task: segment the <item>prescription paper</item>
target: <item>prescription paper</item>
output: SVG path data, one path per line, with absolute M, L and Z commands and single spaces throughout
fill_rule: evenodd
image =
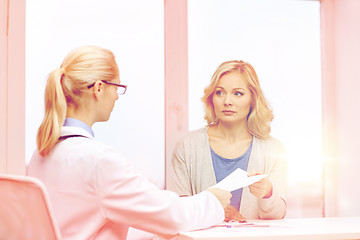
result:
M 251 222 L 245 222 L 243 223 L 235 221 L 232 221 L 228 222 L 223 222 L 223 223 L 212 226 L 212 228 L 219 227 L 231 228 L 240 227 L 270 227 L 270 225 L 266 224 L 260 224 L 256 222 L 255 223 Z
M 218 183 L 212 187 L 210 188 L 219 188 L 230 192 L 250 185 L 258 181 L 267 176 L 266 174 L 260 175 L 256 175 L 248 177 L 248 172 L 245 171 L 239 168 L 238 168 Z

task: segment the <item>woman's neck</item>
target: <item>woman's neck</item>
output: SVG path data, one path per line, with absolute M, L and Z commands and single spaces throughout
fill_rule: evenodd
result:
M 68 108 L 67 111 L 66 117 L 69 118 L 73 118 L 81 121 L 85 123 L 89 126 L 90 126 L 91 128 L 94 123 L 91 116 L 90 115 L 91 112 L 87 110 L 76 109 L 72 108 Z
M 216 126 L 210 127 L 209 131 L 212 136 L 218 138 L 220 138 L 229 143 L 234 142 L 242 141 L 251 139 L 252 135 L 248 131 L 246 123 L 242 124 L 224 124 L 220 121 Z

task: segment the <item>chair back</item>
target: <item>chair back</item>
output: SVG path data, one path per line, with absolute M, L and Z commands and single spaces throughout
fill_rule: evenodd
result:
M 60 240 L 61 238 L 60 232 L 56 224 L 47 192 L 43 183 L 39 180 L 32 177 L 7 174 L 0 174 L 0 239 L 15 240 L 21 239 L 22 240 L 35 240 Z

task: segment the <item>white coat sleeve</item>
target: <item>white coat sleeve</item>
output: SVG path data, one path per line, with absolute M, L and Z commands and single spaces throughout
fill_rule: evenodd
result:
M 130 225 L 129 226 L 157 234 L 165 237 L 169 237 L 181 231 L 186 231 L 204 228 L 220 223 L 224 220 L 224 211 L 219 201 L 214 195 L 207 191 L 191 197 L 179 197 L 176 193 L 169 191 L 161 190 L 153 184 L 145 177 L 135 171 L 133 167 L 125 160 L 115 153 L 106 152 L 97 167 L 96 186 L 99 197 L 99 205 L 105 217 L 114 222 Z

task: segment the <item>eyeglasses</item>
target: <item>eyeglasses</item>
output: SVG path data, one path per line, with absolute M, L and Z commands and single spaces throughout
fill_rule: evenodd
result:
M 101 80 L 103 83 L 116 86 L 117 88 L 117 93 L 118 95 L 122 95 L 125 94 L 125 93 L 127 89 L 127 85 L 124 85 L 111 82 L 105 80 Z M 88 87 L 89 90 L 91 88 L 96 84 L 94 83 L 92 84 L 86 87 Z

